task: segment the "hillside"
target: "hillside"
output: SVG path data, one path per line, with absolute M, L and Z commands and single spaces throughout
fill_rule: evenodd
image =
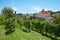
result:
M 17 29 L 13 34 L 14 35 L 7 35 L 7 37 L 4 33 L 4 26 L 0 26 L 0 40 L 51 40 L 51 39 L 41 35 L 41 34 L 34 31 L 33 31 L 30 33 L 23 32 L 23 31 L 18 28 Z

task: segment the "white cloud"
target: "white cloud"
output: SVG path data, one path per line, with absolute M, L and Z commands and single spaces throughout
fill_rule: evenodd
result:
M 1 9 L 0 12 L 1 14 Z
M 0 8 L 0 12 L 1 14 L 2 7 Z
M 15 7 L 11 7 L 15 10 L 13 11 L 16 11 L 20 8 Z
M 37 6 L 33 6 L 33 9 L 38 12 L 39 12 L 43 9 L 46 11 L 51 10 L 47 8 L 42 8 Z
M 16 5 L 15 1 L 13 0 L 9 0 L 11 1 L 11 5 Z
M 12 2 L 12 5 L 15 5 L 15 2 Z
M 19 11 L 20 13 L 20 8 L 16 6 L 16 2 L 15 4 L 14 0 L 11 0 L 11 5 L 9 6 L 13 8 L 12 9 L 18 13 Z
M 42 8 L 35 6 L 32 8 L 38 12 L 42 10 Z
M 45 11 L 51 10 L 49 9 L 45 9 Z
M 17 13 L 21 11 L 19 7 L 12 7 L 13 10 L 17 12 Z

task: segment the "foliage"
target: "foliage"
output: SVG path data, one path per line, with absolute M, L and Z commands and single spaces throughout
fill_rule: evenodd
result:
M 20 29 L 22 29 L 24 21 L 21 17 L 20 19 L 17 19 L 17 24 L 18 24 Z
M 59 24 L 60 22 L 60 15 L 56 14 L 55 16 L 54 14 L 54 20 L 55 18 L 54 23 Z
M 31 30 L 32 25 L 31 20 L 25 20 L 24 23 L 25 28 L 27 32 L 30 32 Z
M 6 24 L 4 23 L 5 21 L 5 16 L 1 14 L 0 17 L 0 25 Z
M 55 14 L 57 15 L 54 15 L 54 20 L 55 18 L 54 23 L 55 24 L 54 33 L 55 37 L 59 37 L 60 35 L 60 15 L 59 14 Z
M 11 34 L 15 31 L 14 20 L 15 19 L 11 18 L 7 20 L 6 19 L 5 26 L 6 34 Z
M 4 31 L 4 26 L 3 25 L 1 26 L 0 24 L 0 40 L 51 40 L 51 39 L 42 35 L 41 34 L 34 31 L 32 31 L 29 33 L 24 32 L 21 30 L 19 29 L 21 28 L 17 28 L 15 32 L 14 32 L 12 36 L 10 35 L 6 36 L 5 34 L 4 36 L 5 29 Z
M 5 18 L 9 18 L 13 16 L 13 9 L 10 7 L 4 7 L 1 12 L 3 13 L 1 14 L 3 14 L 7 17 Z
M 30 16 L 28 19 L 26 19 L 26 15 L 25 16 L 23 14 L 19 14 L 17 15 L 17 19 L 16 20 L 17 20 L 17 23 L 16 24 L 18 24 L 17 26 L 18 26 L 18 28 L 25 29 L 27 32 L 30 32 L 32 30 L 36 31 L 42 34 L 45 34 L 49 36 L 52 37 L 53 34 L 54 36 L 57 39 L 57 37 L 59 37 L 60 36 L 60 15 L 55 15 L 55 16 L 53 16 L 54 17 L 54 20 L 53 20 L 54 22 L 46 21 L 43 18 L 35 19 L 35 16 L 36 14 L 34 14 L 34 16 Z M 13 9 L 9 7 L 6 7 L 2 9 L 2 12 L 4 15 L 0 15 L 0 25 L 5 23 L 5 30 L 6 30 L 6 34 L 12 34 L 15 31 L 15 24 L 14 23 L 15 22 L 15 19 L 13 18 Z M 24 16 L 23 18 L 22 15 Z M 6 15 L 4 16 L 4 15 Z M 19 15 L 19 16 L 18 15 Z M 21 17 L 20 17 L 21 16 Z M 19 17 L 19 18 L 18 18 Z

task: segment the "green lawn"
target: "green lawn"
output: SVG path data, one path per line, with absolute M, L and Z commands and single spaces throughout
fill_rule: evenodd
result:
M 36 33 L 38 32 L 33 31 L 29 33 L 28 33 L 21 31 L 18 27 L 16 30 L 13 34 L 14 35 L 7 35 L 7 37 L 4 33 L 4 26 L 0 26 L 0 40 L 51 40 L 51 39 L 41 35 L 42 34 Z

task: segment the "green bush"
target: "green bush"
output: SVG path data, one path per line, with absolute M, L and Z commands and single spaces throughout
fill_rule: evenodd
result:
M 5 20 L 5 16 L 1 14 L 0 17 L 0 25 L 4 25 L 5 23 L 4 24 Z
M 7 20 L 6 20 L 5 24 L 5 28 L 6 32 L 4 33 L 8 34 L 12 34 L 15 30 L 14 20 L 15 19 L 11 18 Z

